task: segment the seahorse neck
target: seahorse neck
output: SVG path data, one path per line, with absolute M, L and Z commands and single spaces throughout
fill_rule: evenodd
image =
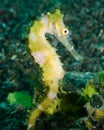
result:
M 45 15 L 45 16 L 40 19 L 40 20 L 43 25 L 42 31 L 43 29 L 44 31 L 43 30 L 44 33 L 44 37 L 46 33 L 50 33 L 53 34 L 53 25 L 51 21 L 47 15 Z

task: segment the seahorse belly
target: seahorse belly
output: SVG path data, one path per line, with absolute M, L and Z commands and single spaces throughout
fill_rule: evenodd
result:
M 53 90 L 51 91 L 56 91 L 57 94 L 58 84 L 59 79 L 63 79 L 62 78 L 64 74 L 64 71 L 62 67 L 62 65 L 57 54 L 56 53 L 55 49 L 53 48 L 49 45 L 47 49 L 43 49 L 43 47 L 41 50 L 37 51 L 37 50 L 32 52 L 33 58 L 34 56 L 35 62 L 37 62 L 39 64 L 43 71 L 43 80 L 45 83 L 45 85 L 49 87 L 49 89 Z

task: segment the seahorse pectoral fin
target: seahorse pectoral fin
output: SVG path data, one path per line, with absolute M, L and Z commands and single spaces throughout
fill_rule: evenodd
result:
M 83 60 L 83 56 L 79 55 L 76 50 L 75 50 L 73 45 L 70 43 L 66 37 L 59 36 L 58 39 L 67 49 L 75 59 L 75 60 L 79 61 Z

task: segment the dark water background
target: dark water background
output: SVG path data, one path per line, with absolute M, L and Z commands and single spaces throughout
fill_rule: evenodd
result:
M 12 0 L 0 0 L 0 130 L 27 130 L 27 118 L 28 112 L 27 112 L 29 108 L 25 107 L 25 108 L 20 105 L 12 105 L 8 103 L 7 98 L 8 94 L 17 91 L 22 92 L 20 91 L 25 91 L 29 93 L 32 97 L 34 94 L 34 85 L 36 85 L 36 88 L 38 91 L 37 96 L 43 89 L 44 84 L 42 81 L 41 74 L 41 70 L 37 64 L 33 60 L 29 52 L 27 40 L 27 36 L 29 31 L 29 28 L 34 20 L 40 17 L 41 13 L 45 13 L 49 11 L 53 11 L 55 8 L 59 8 L 63 12 L 64 16 L 64 21 L 66 25 L 71 31 L 71 37 L 76 50 L 82 55 L 83 55 L 84 59 L 82 62 L 76 62 L 73 58 L 62 45 L 57 45 L 58 53 L 61 57 L 61 62 L 63 63 L 63 67 L 66 72 L 72 71 L 79 72 L 93 72 L 95 73 L 104 70 L 104 0 L 59 0 L 61 1 L 55 0 Z M 39 126 L 37 126 L 37 130 L 68 130 L 72 128 L 75 130 L 83 130 L 87 129 L 83 126 L 75 129 L 73 123 L 66 122 L 72 119 L 64 121 L 65 115 L 61 113 L 61 116 L 57 114 L 49 118 L 43 115 L 42 116 L 42 120 L 40 119 Z M 103 130 L 102 128 L 98 130 Z

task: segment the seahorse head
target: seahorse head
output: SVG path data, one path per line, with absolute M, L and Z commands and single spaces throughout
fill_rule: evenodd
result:
M 68 37 L 69 32 L 65 25 L 63 21 L 63 15 L 59 9 L 56 9 L 55 12 L 50 13 L 49 11 L 47 14 L 48 15 L 43 15 L 40 19 L 35 21 L 33 25 L 30 29 L 29 40 L 29 46 L 32 51 L 40 50 L 38 49 L 41 48 L 45 48 L 47 43 L 46 40 L 45 34 L 48 33 L 52 34 L 53 35 L 63 44 L 76 60 L 81 60 L 84 58 L 78 54 L 75 50 L 73 46 L 70 42 Z M 35 44 L 37 45 L 34 45 Z
M 72 55 L 75 59 L 81 61 L 79 60 L 83 60 L 83 57 L 77 53 L 73 46 L 70 42 L 68 37 L 69 35 L 69 31 L 66 27 L 63 21 L 63 15 L 59 9 L 56 9 L 54 13 L 49 13 L 47 14 L 52 27 L 49 28 L 51 28 L 51 32 L 49 33 L 51 33 L 63 44 Z
M 46 43 L 47 45 L 45 34 L 48 33 L 54 35 L 60 42 L 67 47 L 65 44 L 69 43 L 68 42 L 68 35 L 69 31 L 68 30 L 65 26 L 64 22 L 63 21 L 63 15 L 59 9 L 56 9 L 55 11 L 51 13 L 49 11 L 46 15 L 42 15 L 42 17 L 34 22 L 33 26 L 30 28 L 29 41 L 29 46 L 31 50 L 35 50 L 33 49 L 36 48 L 39 46 L 41 46 L 41 48 L 43 48 L 42 45 L 43 45 L 44 43 L 46 48 Z M 36 46 L 33 44 L 38 43 L 38 45 Z M 35 49 L 37 50 L 39 49 Z
M 47 13 L 49 20 L 49 21 L 52 25 L 51 32 L 55 37 L 59 39 L 59 37 L 63 37 L 63 38 L 67 37 L 69 32 L 67 28 L 66 28 L 64 23 L 63 20 L 63 15 L 59 9 L 56 9 L 54 13 Z

